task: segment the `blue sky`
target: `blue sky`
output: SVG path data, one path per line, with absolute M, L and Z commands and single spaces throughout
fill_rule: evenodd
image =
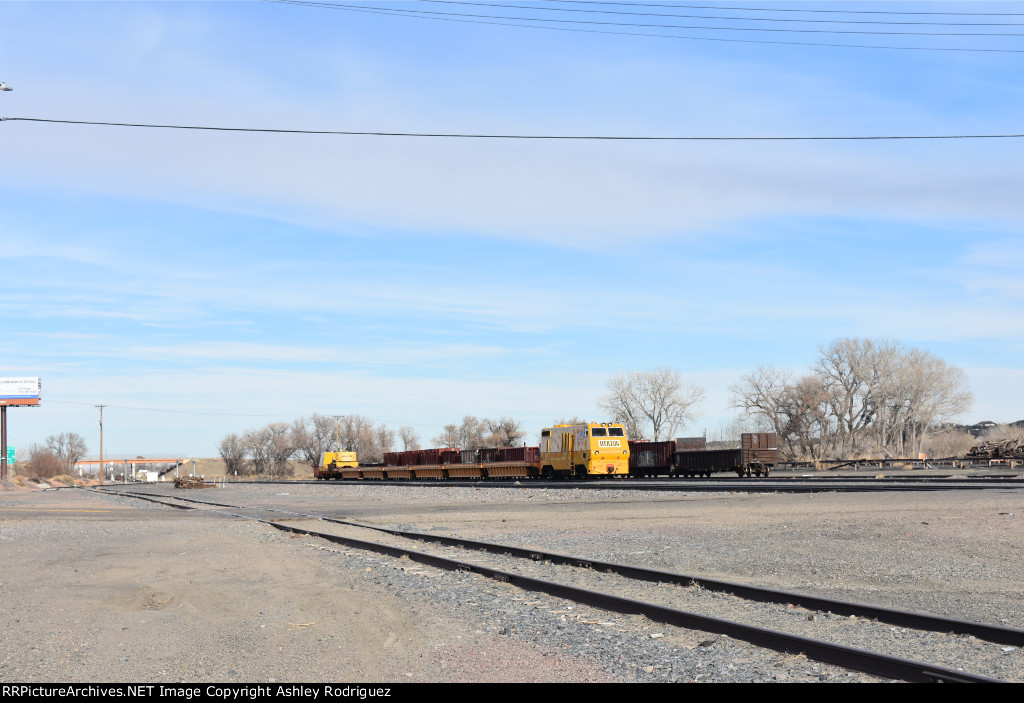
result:
M 557 417 L 594 417 L 608 377 L 623 371 L 672 366 L 708 392 L 688 435 L 732 420 L 728 387 L 761 363 L 804 372 L 821 346 L 841 337 L 889 337 L 928 350 L 966 371 L 977 401 L 963 421 L 1024 419 L 1024 236 L 1024 139 L 839 142 L 636 142 L 467 140 L 191 132 L 6 121 L 0 124 L 0 252 L 3 299 L 0 376 L 41 376 L 43 407 L 9 411 L 9 443 L 22 447 L 59 431 L 79 432 L 99 451 L 98 404 L 106 404 L 104 446 L 107 454 L 212 456 L 224 434 L 313 414 L 359 413 L 391 426 L 412 425 L 425 442 L 464 415 L 514 415 L 532 436 Z M 0 94 L 0 116 L 53 119 L 327 130 L 667 136 L 797 136 L 1024 133 L 1024 53 L 910 51 L 716 42 L 561 32 L 426 20 L 263 2 L 0 2 L 0 78 L 15 89 Z M 798 9 L 1024 13 L 1024 2 L 720 3 Z M 1024 49 L 1024 38 L 946 38 L 795 34 L 766 37 L 786 41 Z M 378 7 L 509 14 L 495 8 L 392 1 Z M 843 15 L 848 18 L 978 22 L 980 17 Z M 763 39 L 766 34 L 687 31 L 680 34 Z

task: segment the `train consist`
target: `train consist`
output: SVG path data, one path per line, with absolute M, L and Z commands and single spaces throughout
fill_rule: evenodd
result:
M 441 448 L 386 453 L 382 464 L 360 465 L 354 452 L 325 452 L 313 474 L 319 480 L 365 479 L 538 478 L 636 477 L 661 476 L 710 477 L 713 473 L 734 472 L 741 476 L 767 476 L 778 460 L 778 445 L 775 433 L 746 433 L 742 435 L 740 449 L 707 449 L 704 437 L 660 442 L 628 440 L 623 425 L 615 423 L 568 424 L 542 429 L 539 446 L 466 450 Z

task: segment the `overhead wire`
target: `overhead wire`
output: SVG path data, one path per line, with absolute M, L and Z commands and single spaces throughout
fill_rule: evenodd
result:
M 338 9 L 385 10 L 395 13 L 406 14 L 413 16 L 433 15 L 538 22 L 611 26 L 718 31 L 751 32 L 809 33 L 818 34 L 847 34 L 889 36 L 920 36 L 943 37 L 953 36 L 986 37 L 1023 37 L 1023 33 L 967 32 L 875 31 L 871 30 L 809 29 L 756 27 L 731 27 L 603 21 L 599 20 L 583 20 L 462 13 L 398 8 L 386 8 L 349 4 L 342 5 L 326 2 L 313 2 L 306 0 L 273 0 L 286 4 L 296 4 L 334 7 Z M 424 0 L 430 2 L 442 0 Z
M 1024 133 L 928 135 L 797 136 L 642 136 L 620 135 L 542 135 L 467 133 L 325 130 L 207 126 L 191 125 L 70 120 L 22 117 L 0 117 L 0 122 L 11 121 L 77 125 L 229 132 L 320 135 L 431 138 L 539 140 L 650 141 L 850 141 L 993 139 L 1011 139 L 1024 137 Z
M 868 20 L 834 19 L 814 19 L 789 17 L 777 18 L 685 14 L 653 12 L 641 12 L 622 10 L 605 10 L 578 8 L 567 8 L 532 5 L 520 5 L 504 3 L 484 2 L 473 0 L 416 0 L 420 2 L 438 4 L 493 7 L 553 12 L 625 15 L 653 17 L 675 17 L 692 19 L 732 20 L 746 22 L 778 22 L 832 24 L 912 25 L 927 26 L 1020 26 L 1024 23 L 1014 22 L 941 22 L 918 21 Z
M 906 11 L 882 10 L 850 10 L 791 8 L 772 8 L 743 6 L 703 5 L 612 1 L 613 0 L 541 0 L 545 2 L 554 2 L 572 4 L 629 6 L 663 7 L 695 9 L 730 10 L 765 12 L 835 13 L 850 14 L 901 15 L 969 16 L 1024 16 L 1024 13 L 978 12 Z
M 186 410 L 132 406 L 104 403 L 103 408 L 125 409 L 138 411 L 193 415 L 236 417 L 269 418 L 279 418 L 282 413 L 264 413 L 260 414 L 223 412 L 210 412 L 190 409 Z M 435 423 L 405 422 L 390 420 L 371 420 L 371 422 L 395 425 L 403 425 L 423 427 L 436 427 Z M 55 404 L 76 405 L 96 407 L 96 403 L 68 401 L 47 400 L 47 404 Z
M 351 12 L 438 21 L 524 28 L 537 30 L 622 36 L 653 37 L 653 38 L 711 42 L 790 46 L 801 46 L 885 50 L 943 52 L 994 53 L 1008 53 L 1015 54 L 1024 53 L 1024 49 L 986 48 L 966 47 L 941 47 L 855 44 L 828 42 L 788 41 L 761 39 L 744 39 L 724 37 L 711 37 L 641 32 L 618 31 L 606 29 L 588 29 L 569 27 L 556 27 L 533 24 L 521 24 L 517 22 L 495 21 L 484 19 L 471 19 L 423 14 L 411 14 L 407 11 L 390 9 L 347 6 L 311 0 L 263 0 L 267 2 L 291 5 L 307 6 Z
M 279 417 L 280 414 L 263 414 L 241 413 L 219 412 L 210 412 L 195 410 L 179 410 L 167 408 L 153 408 L 122 405 L 104 404 L 104 407 L 109 408 L 124 409 L 151 412 L 158 412 L 176 414 L 221 416 L 234 417 L 252 417 L 256 418 L 269 417 Z M 45 402 L 50 403 L 73 405 L 86 405 L 95 407 L 94 403 L 48 400 Z

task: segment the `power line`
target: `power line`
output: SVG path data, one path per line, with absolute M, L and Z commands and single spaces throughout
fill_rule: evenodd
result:
M 993 53 L 1024 53 L 1024 49 L 904 46 L 885 45 L 865 45 L 823 42 L 806 42 L 690 36 L 682 35 L 544 26 L 540 25 L 493 21 L 480 19 L 456 19 L 458 18 L 407 14 L 400 10 L 370 9 L 359 9 L 355 7 L 346 7 L 324 3 L 300 0 L 263 0 L 282 4 L 303 5 L 352 12 L 427 20 L 523 28 L 546 31 L 551 31 L 626 36 L 651 37 L 662 39 L 789 46 L 802 46 L 886 50 L 948 52 Z
M 100 406 L 89 403 L 76 402 L 72 401 L 62 401 L 48 400 L 47 402 L 51 404 L 90 405 L 94 407 L 100 407 L 122 409 L 151 412 L 158 412 L 174 414 L 197 415 L 222 416 L 231 417 L 252 417 L 256 418 L 269 417 L 279 417 L 279 414 L 248 414 L 238 413 L 208 412 L 193 410 L 177 410 L 166 408 L 154 408 L 108 404 Z
M 206 412 L 195 410 L 178 410 L 166 408 L 155 408 L 119 405 L 115 404 L 105 404 L 101 406 L 92 403 L 69 401 L 56 401 L 51 399 L 46 402 L 50 404 L 60 404 L 77 405 L 106 408 L 126 409 L 140 411 L 190 415 L 220 416 L 229 417 L 276 418 L 280 417 L 281 413 L 269 414 L 234 413 L 218 412 Z M 403 422 L 391 420 L 370 420 L 374 422 L 400 426 L 404 425 L 420 427 L 437 427 L 436 423 L 408 422 Z M 339 417 L 332 415 L 328 417 Z
M 480 2 L 467 0 L 417 0 L 428 3 L 507 8 L 551 12 L 625 15 L 649 17 L 675 17 L 693 19 L 731 20 L 745 22 L 777 22 L 835 24 L 907 25 L 933 26 L 1019 26 L 1024 23 L 1004 22 L 947 22 L 872 20 L 787 18 L 774 18 L 710 15 L 700 15 L 652 12 L 639 12 L 623 10 L 601 10 L 593 9 L 548 7 L 533 5 L 519 5 L 503 3 Z
M 438 15 L 448 17 L 461 17 L 570 24 L 697 30 L 743 32 L 811 33 L 816 34 L 847 34 L 885 36 L 924 36 L 941 37 L 954 36 L 985 37 L 1013 37 L 1024 36 L 1020 33 L 970 32 L 939 32 L 809 29 L 754 27 L 732 27 L 621 22 L 509 16 L 407 9 L 399 8 L 381 8 L 357 5 L 340 5 L 312 0 L 269 0 L 285 4 L 308 5 L 343 10 L 372 10 L 377 12 L 384 10 L 393 13 L 415 17 Z
M 357 131 L 230 127 L 164 124 L 106 122 L 16 117 L 0 117 L 0 122 L 11 121 L 78 125 L 207 131 L 284 134 L 433 138 L 539 140 L 647 141 L 845 141 L 999 139 L 1023 138 L 1024 134 L 965 134 L 943 135 L 876 135 L 854 136 L 660 136 L 596 135 L 534 135 L 512 134 L 454 133 Z
M 544 0 L 548 2 L 554 2 L 574 4 L 663 7 L 674 8 L 728 10 L 767 12 L 833 13 L 850 14 L 901 15 L 958 16 L 1024 16 L 1024 13 L 965 12 L 907 11 L 855 10 L 808 9 L 792 8 L 770 8 L 723 6 L 714 6 L 635 2 L 616 2 L 608 0 Z

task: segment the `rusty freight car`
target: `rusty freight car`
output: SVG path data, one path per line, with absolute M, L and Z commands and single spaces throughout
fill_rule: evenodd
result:
M 693 477 L 698 476 L 710 477 L 713 473 L 726 472 L 736 472 L 738 476 L 767 476 L 778 461 L 779 452 L 776 433 L 742 433 L 741 438 L 741 446 L 737 449 L 723 449 L 678 451 L 673 454 L 673 466 L 669 473 L 673 476 Z

